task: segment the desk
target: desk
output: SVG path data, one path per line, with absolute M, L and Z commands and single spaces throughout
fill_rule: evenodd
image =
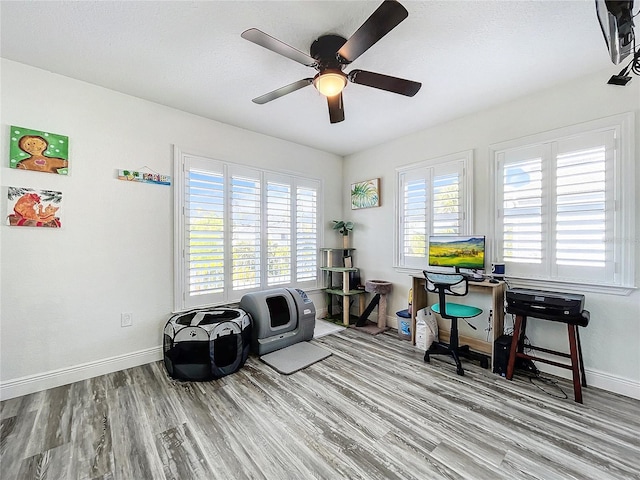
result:
M 325 292 L 331 295 L 337 295 L 343 297 L 343 324 L 348 327 L 350 318 L 350 296 L 359 296 L 359 315 L 361 315 L 364 309 L 365 298 L 364 296 L 365 290 L 351 289 L 350 284 L 349 273 L 358 271 L 358 268 L 336 267 L 321 267 L 321 270 L 325 272 L 328 277 L 327 282 L 328 288 L 325 288 Z M 334 288 L 332 284 L 332 273 L 342 273 L 343 279 L 341 288 Z M 328 313 L 331 317 L 332 302 L 329 301 L 328 307 L 329 311 Z
M 478 292 L 492 296 L 491 308 L 493 312 L 490 336 L 488 342 L 478 338 L 463 335 L 459 335 L 460 345 L 467 344 L 473 350 L 487 354 L 491 356 L 491 364 L 493 368 L 494 356 L 494 341 L 503 334 L 504 326 L 504 298 L 506 287 L 505 282 L 491 283 L 486 279 L 482 282 L 468 281 L 469 292 Z M 423 275 L 412 275 L 412 281 L 413 297 L 411 323 L 411 341 L 415 346 L 416 312 L 437 302 L 437 295 L 431 294 L 425 290 L 426 281 Z M 440 341 L 449 343 L 449 328 L 439 321 L 438 326 Z

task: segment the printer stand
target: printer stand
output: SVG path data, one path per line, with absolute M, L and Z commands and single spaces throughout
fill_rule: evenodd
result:
M 582 386 L 587 387 L 578 326 L 586 327 L 589 323 L 590 315 L 589 311 L 583 310 L 580 316 L 568 317 L 548 315 L 543 317 L 536 313 L 532 314 L 532 318 L 542 318 L 546 320 L 567 323 L 569 343 L 569 354 L 548 349 L 528 344 L 527 349 L 539 351 L 561 357 L 570 359 L 571 363 L 569 365 L 544 358 L 530 356 L 524 353 L 524 341 L 527 322 L 527 316 L 522 313 L 515 313 L 515 322 L 508 363 L 506 378 L 511 381 L 514 373 L 516 358 L 532 360 L 571 370 L 572 374 L 574 390 L 574 400 L 578 403 L 583 403 L 582 396 Z

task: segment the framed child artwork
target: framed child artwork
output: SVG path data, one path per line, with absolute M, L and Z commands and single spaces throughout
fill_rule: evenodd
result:
M 36 190 L 29 188 L 8 186 L 7 224 L 11 226 L 20 226 L 61 228 L 60 209 L 62 202 L 62 192 L 49 190 Z
M 15 126 L 11 126 L 10 137 L 10 168 L 29 170 L 64 175 L 68 175 L 69 161 L 69 140 L 67 136 Z

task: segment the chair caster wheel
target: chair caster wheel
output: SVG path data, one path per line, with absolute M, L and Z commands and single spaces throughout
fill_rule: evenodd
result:
M 430 358 L 429 354 L 425 352 L 424 358 L 424 362 L 429 363 L 430 363 Z
M 488 359 L 484 358 L 480 361 L 480 364 L 481 368 L 486 369 L 489 367 Z
M 464 371 L 462 367 L 458 367 L 456 370 L 456 373 L 461 376 L 464 376 Z

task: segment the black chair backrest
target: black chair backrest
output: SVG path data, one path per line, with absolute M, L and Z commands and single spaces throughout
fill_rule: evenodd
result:
M 447 273 L 433 272 L 422 270 L 426 280 L 425 289 L 430 292 L 438 294 L 440 315 L 444 318 L 452 319 L 452 317 L 446 314 L 447 310 L 446 305 L 446 295 L 463 296 L 467 294 L 468 290 L 468 280 L 464 275 L 457 273 Z
M 443 291 L 445 294 L 459 296 L 465 296 L 468 291 L 468 280 L 464 275 L 457 273 L 450 273 L 432 272 L 425 270 L 423 272 L 426 280 L 425 289 L 431 292 L 438 292 Z

